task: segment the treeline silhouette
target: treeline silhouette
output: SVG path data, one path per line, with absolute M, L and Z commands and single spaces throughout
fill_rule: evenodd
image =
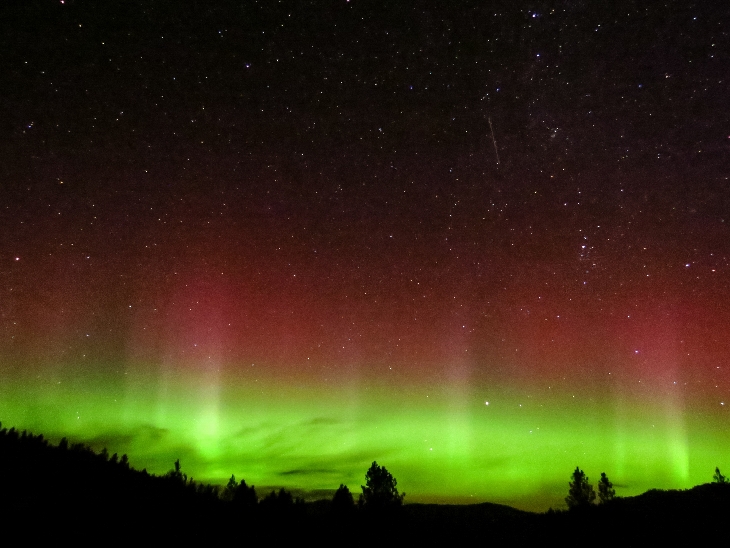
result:
M 0 427 L 0 546 L 17 537 L 32 543 L 74 538 L 81 544 L 118 543 L 149 541 L 211 544 L 215 542 L 274 542 L 314 539 L 321 544 L 385 545 L 420 542 L 425 544 L 471 542 L 519 545 L 555 540 L 564 545 L 595 544 L 637 545 L 710 539 L 715 535 L 727 539 L 727 521 L 730 509 L 730 484 L 717 467 L 712 482 L 686 490 L 652 490 L 635 497 L 615 497 L 610 481 L 603 473 L 598 486 L 601 504 L 592 504 L 595 497 L 585 475 L 577 466 L 571 477 L 566 500 L 571 510 L 553 510 L 540 514 L 489 503 L 470 505 L 403 504 L 405 495 L 398 492 L 396 479 L 375 461 L 365 473 L 365 483 L 357 501 L 347 486 L 341 484 L 331 499 L 307 503 L 283 488 L 260 496 L 254 487 L 232 476 L 225 487 L 201 483 L 186 475 L 178 459 L 168 473 L 159 476 L 132 468 L 126 455 L 109 454 L 105 448 L 99 454 L 86 445 L 62 439 L 58 445 L 51 444 L 43 436 Z

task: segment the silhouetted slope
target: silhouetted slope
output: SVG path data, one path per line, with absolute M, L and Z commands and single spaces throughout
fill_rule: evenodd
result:
M 533 533 L 539 524 L 540 515 L 520 510 L 507 506 L 489 503 L 468 505 L 411 504 L 404 506 L 405 520 L 412 531 L 418 531 L 417 536 L 424 540 L 441 538 L 445 541 L 466 540 L 477 539 L 483 542 L 514 542 L 533 538 Z
M 50 444 L 42 437 L 11 429 L 0 431 L 0 509 L 4 522 L 32 529 L 36 536 L 50 535 L 53 530 L 78 530 L 92 535 L 98 532 L 123 537 L 153 528 L 174 536 L 180 535 L 175 529 L 181 522 L 194 517 L 197 521 L 215 515 L 221 505 L 214 488 L 185 481 L 173 475 L 156 476 L 130 468 L 124 456 L 98 454 L 82 444 L 68 444 L 64 438 L 58 447 Z
M 538 529 L 540 534 L 533 539 L 551 538 L 572 546 L 584 544 L 580 538 L 590 538 L 593 544 L 631 546 L 680 545 L 684 543 L 691 545 L 706 545 L 727 537 L 727 518 L 730 511 L 730 485 L 705 484 L 686 490 L 652 490 L 634 497 L 617 498 L 603 505 L 596 505 L 572 511 L 554 512 L 541 515 L 542 521 Z
M 21 530 L 31 541 L 49 541 L 71 535 L 84 539 L 81 544 L 104 542 L 113 544 L 149 540 L 209 544 L 213 542 L 271 541 L 275 543 L 311 539 L 321 544 L 386 545 L 421 543 L 427 545 L 473 543 L 515 545 L 556 542 L 563 546 L 620 544 L 626 546 L 707 542 L 726 538 L 730 501 L 730 484 L 707 484 L 680 491 L 652 490 L 636 497 L 618 498 L 608 503 L 575 510 L 536 514 L 497 504 L 455 505 L 413 504 L 368 510 L 351 504 L 338 505 L 329 500 L 306 504 L 283 489 L 257 500 L 252 487 L 241 488 L 232 478 L 231 487 L 254 497 L 244 504 L 233 496 L 212 486 L 198 484 L 187 478 L 179 467 L 160 477 L 130 468 L 125 457 L 98 454 L 82 444 L 49 444 L 43 437 L 4 428 L 0 432 L 0 519 L 4 526 L 0 535 L 0 545 Z

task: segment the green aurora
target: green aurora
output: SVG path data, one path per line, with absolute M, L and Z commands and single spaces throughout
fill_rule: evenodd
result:
M 262 494 L 282 486 L 310 499 L 329 496 L 344 482 L 356 495 L 373 460 L 388 468 L 408 502 L 496 502 L 537 511 L 564 507 L 571 474 L 578 465 L 594 484 L 605 471 L 620 497 L 711 482 L 714 468 L 730 469 L 730 122 L 728 106 L 728 10 L 725 2 L 559 2 L 549 10 L 540 2 L 192 2 L 109 2 L 28 0 L 1 3 L 0 30 L 0 419 L 2 425 L 128 455 L 133 467 L 164 475 L 179 457 L 184 472 L 201 482 L 225 484 L 233 473 Z
M 57 442 L 62 436 L 89 444 L 93 449 L 128 454 L 132 465 L 160 475 L 170 469 L 174 460 L 180 457 L 184 471 L 200 482 L 223 484 L 232 473 L 263 490 L 280 486 L 302 491 L 310 497 L 325 496 L 343 482 L 357 491 L 368 465 L 375 459 L 394 473 L 409 502 L 499 502 L 531 510 L 563 507 L 569 473 L 578 465 L 595 481 L 605 470 L 622 496 L 638 494 L 650 488 L 685 488 L 708 481 L 715 466 L 725 464 L 718 448 L 729 446 L 724 405 L 719 413 L 707 409 L 686 413 L 678 402 L 660 398 L 597 398 L 567 390 L 511 390 L 469 386 L 438 390 L 427 384 L 396 389 L 374 382 L 325 385 L 282 383 L 273 378 L 246 383 L 240 376 L 211 384 L 201 375 L 143 375 L 140 371 L 125 374 L 124 382 L 78 382 L 45 374 L 21 381 L 5 379 L 0 390 L 0 415 L 5 425 L 31 430 Z

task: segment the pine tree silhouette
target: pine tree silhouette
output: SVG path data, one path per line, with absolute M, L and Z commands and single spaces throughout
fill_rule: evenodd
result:
M 366 473 L 366 486 L 361 486 L 362 494 L 360 499 L 360 503 L 364 508 L 377 509 L 399 506 L 402 504 L 405 493 L 399 494 L 397 487 L 397 481 L 388 471 L 385 467 L 381 467 L 374 461 L 369 469 Z
M 602 472 L 601 477 L 598 484 L 598 497 L 601 503 L 603 504 L 613 499 L 615 495 L 615 491 L 612 484 L 604 472 Z
M 730 483 L 730 481 L 720 472 L 719 467 L 716 467 L 715 472 L 714 476 L 713 474 L 713 479 L 714 483 L 722 484 L 726 484 Z
M 572 475 L 573 481 L 569 483 L 569 493 L 565 500 L 570 510 L 590 506 L 597 496 L 588 478 L 577 466 Z

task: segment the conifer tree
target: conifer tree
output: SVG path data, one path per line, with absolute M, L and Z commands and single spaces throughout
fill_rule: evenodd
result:
M 340 486 L 335 493 L 332 500 L 332 507 L 335 512 L 344 513 L 354 510 L 355 506 L 354 499 L 348 487 L 341 483 Z
M 360 500 L 360 504 L 366 508 L 377 509 L 402 505 L 405 494 L 399 494 L 397 488 L 397 481 L 385 468 L 380 466 L 374 461 L 366 474 L 366 485 L 362 487 L 362 494 Z
M 569 483 L 569 494 L 565 499 L 569 509 L 576 509 L 590 506 L 597 496 L 588 478 L 577 466 L 572 475 L 573 481 Z
M 713 476 L 713 481 L 716 483 L 722 484 L 726 484 L 730 483 L 730 481 L 720 472 L 719 467 L 716 467 L 715 472 Z
M 601 478 L 598 484 L 598 497 L 602 505 L 603 504 L 613 499 L 615 495 L 615 490 L 613 489 L 613 485 L 604 472 L 601 472 Z

